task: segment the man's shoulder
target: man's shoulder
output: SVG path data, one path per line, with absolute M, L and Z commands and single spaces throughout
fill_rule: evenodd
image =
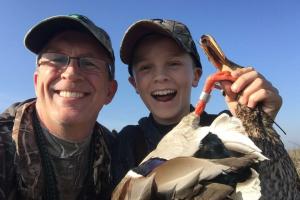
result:
M 117 135 L 115 131 L 110 131 L 108 128 L 101 124 L 97 122 L 96 123 L 96 127 L 99 127 L 95 129 L 97 130 L 95 131 L 98 131 L 103 137 L 106 144 L 108 144 L 109 147 L 112 148 L 116 141 L 117 137 Z
M 117 137 L 116 136 L 116 135 L 115 131 L 110 131 L 108 128 L 101 124 L 97 122 L 97 124 L 100 128 L 104 135 L 106 135 L 111 138 Z
M 16 115 L 16 111 L 17 113 L 18 108 L 26 103 L 30 102 L 35 100 L 35 98 L 31 98 L 33 99 L 28 99 L 22 102 L 16 102 L 11 105 L 6 109 L 5 110 L 4 112 L 0 114 L 0 120 L 1 122 L 4 121 L 10 120 L 14 118 Z
M 22 102 L 18 102 L 14 103 L 10 106 L 2 113 L 0 115 L 0 134 L 10 134 L 12 130 L 16 115 L 17 112 L 20 107 L 26 103 L 33 101 L 35 99 L 29 99 Z

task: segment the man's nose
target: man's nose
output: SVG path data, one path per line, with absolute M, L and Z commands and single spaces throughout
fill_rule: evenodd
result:
M 80 68 L 78 59 L 70 58 L 69 62 L 62 73 L 62 78 L 67 79 L 75 80 L 77 79 L 81 79 L 82 77 L 81 71 Z

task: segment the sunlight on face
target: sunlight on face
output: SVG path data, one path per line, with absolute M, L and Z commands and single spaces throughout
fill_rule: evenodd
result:
M 35 88 L 37 99 L 37 109 L 41 119 L 48 129 L 55 131 L 60 126 L 93 126 L 98 115 L 98 113 L 104 105 L 110 102 L 116 90 L 116 82 L 109 79 L 108 73 L 84 73 L 78 66 L 77 60 L 72 59 L 66 69 L 60 70 L 54 66 L 41 65 L 37 69 L 34 76 Z M 74 57 L 84 57 L 88 56 L 103 60 L 107 62 L 111 62 L 103 48 L 101 47 L 96 39 L 84 33 L 72 31 L 66 31 L 54 37 L 47 45 L 42 52 L 51 52 L 60 53 Z
M 191 87 L 197 86 L 200 75 L 200 68 L 195 68 L 191 56 L 180 48 L 175 41 L 169 38 L 156 35 L 152 36 L 149 36 L 139 43 L 135 50 L 133 61 L 133 77 L 129 78 L 131 83 L 139 94 L 147 107 L 153 115 L 156 121 L 162 124 L 169 124 L 176 123 L 181 120 L 181 118 L 189 112 L 190 108 Z

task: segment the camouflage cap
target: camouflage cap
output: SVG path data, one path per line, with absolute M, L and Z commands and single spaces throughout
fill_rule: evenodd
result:
M 108 53 L 113 62 L 113 63 L 110 67 L 110 72 L 113 78 L 115 73 L 115 67 L 114 65 L 115 59 L 110 38 L 108 34 L 101 28 L 97 26 L 89 19 L 85 16 L 77 14 L 73 14 L 69 15 L 63 15 L 50 17 L 45 19 L 30 29 L 27 33 L 24 39 L 25 46 L 31 51 L 37 55 L 50 40 L 52 38 L 59 33 L 63 31 L 69 30 L 73 30 L 84 31 L 92 35 L 98 40 L 100 44 Z
M 126 64 L 130 64 L 132 57 L 133 51 L 136 44 L 141 38 L 147 35 L 155 33 L 162 34 L 168 36 L 172 38 L 187 52 L 191 54 L 194 58 L 196 62 L 197 67 L 202 68 L 199 55 L 197 51 L 196 47 L 189 30 L 185 25 L 177 21 L 172 20 L 158 19 L 147 19 L 138 21 L 130 26 L 127 30 L 124 36 L 121 44 L 120 55 L 122 61 Z

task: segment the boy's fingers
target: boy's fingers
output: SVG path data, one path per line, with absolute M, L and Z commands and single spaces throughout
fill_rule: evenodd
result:
M 225 94 L 229 99 L 227 100 L 234 101 L 236 98 L 237 94 L 232 91 L 231 88 L 232 82 L 228 81 L 221 81 L 220 84 Z

